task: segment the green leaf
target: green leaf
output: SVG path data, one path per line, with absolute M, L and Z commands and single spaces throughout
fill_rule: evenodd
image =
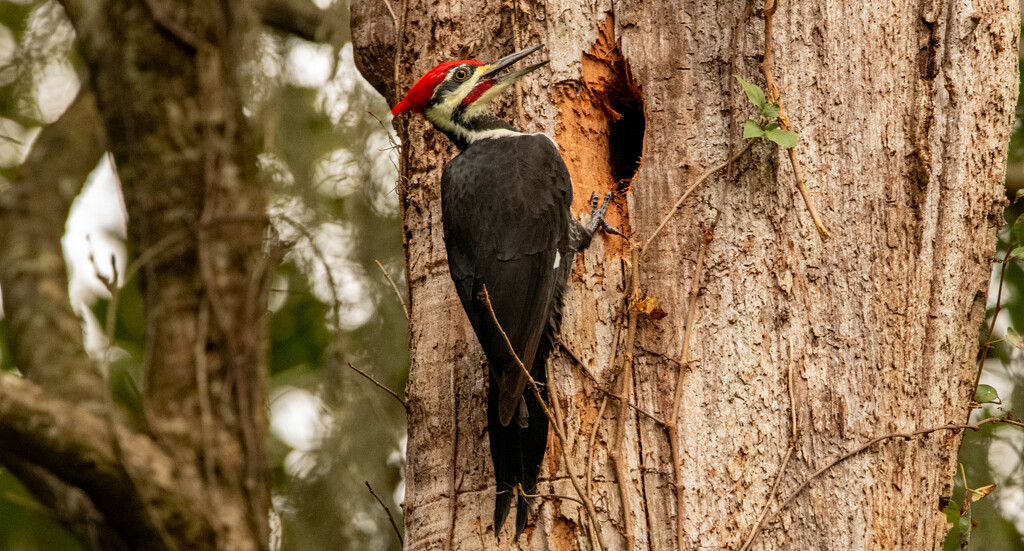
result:
M 995 388 L 989 385 L 983 384 L 979 384 L 974 397 L 974 401 L 978 403 L 1001 403 L 997 392 Z
M 779 123 L 775 122 L 771 122 L 765 126 L 765 130 L 768 131 L 773 130 L 779 128 Z
M 1007 333 L 1004 339 L 1007 343 L 1016 348 L 1024 348 L 1021 343 L 1024 343 L 1024 340 L 1012 326 L 1008 326 L 1007 329 Z
M 960 541 L 961 549 L 966 551 L 969 547 L 969 543 L 971 532 L 971 511 L 969 505 L 960 515 L 958 526 L 960 531 Z
M 1024 259 L 1024 246 L 1018 246 L 1011 250 L 1008 256 L 1013 259 Z
M 777 119 L 780 115 L 780 107 L 776 104 L 770 103 L 766 103 L 766 105 L 760 107 L 760 111 L 759 112 L 762 117 L 770 119 Z
M 946 522 L 954 525 L 954 526 L 958 525 L 960 517 L 960 511 L 959 507 L 956 503 L 950 502 L 945 507 L 943 511 L 946 517 Z
M 738 75 L 734 75 L 741 85 L 749 100 L 760 109 L 763 109 L 767 103 L 765 95 L 763 91 L 760 87 L 745 80 Z
M 759 138 L 765 135 L 765 132 L 756 121 L 749 119 L 745 122 L 743 129 L 743 139 L 754 138 Z
M 1018 216 L 1011 226 L 1010 235 L 1010 241 L 1012 246 L 1024 245 L 1024 216 Z
M 792 148 L 796 146 L 798 142 L 798 135 L 794 132 L 784 130 L 777 128 L 765 132 L 765 137 L 783 147 Z

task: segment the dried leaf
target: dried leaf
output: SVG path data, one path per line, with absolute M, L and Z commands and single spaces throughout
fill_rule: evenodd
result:
M 996 484 L 990 484 L 979 488 L 971 490 L 971 501 L 974 502 L 980 500 L 988 495 L 996 488 Z
M 634 307 L 644 316 L 654 320 L 658 320 L 662 319 L 668 315 L 665 311 L 661 309 L 659 305 L 660 301 L 657 297 L 647 296 L 643 299 L 634 301 Z

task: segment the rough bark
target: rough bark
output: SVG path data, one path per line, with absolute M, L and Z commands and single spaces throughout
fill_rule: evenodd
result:
M 141 271 L 147 325 L 147 344 L 143 398 L 148 423 L 156 438 L 179 465 L 189 466 L 206 477 L 205 506 L 216 512 L 212 545 L 246 549 L 262 549 L 268 544 L 266 478 L 264 460 L 266 335 L 263 292 L 270 266 L 261 249 L 266 224 L 261 187 L 256 183 L 253 139 L 241 111 L 241 94 L 236 67 L 256 17 L 247 3 L 205 3 L 192 7 L 172 1 L 116 1 L 84 4 L 70 1 L 65 4 L 86 58 L 125 193 L 129 244 L 133 251 L 162 251 L 150 258 Z
M 625 548 L 625 509 L 636 549 L 740 548 L 765 506 L 791 439 L 791 410 L 797 420 L 796 448 L 779 480 L 782 497 L 823 464 L 875 436 L 963 421 L 974 382 L 978 332 L 1000 213 L 1006 150 L 1017 92 L 1018 6 L 1003 1 L 845 5 L 818 1 L 782 4 L 774 16 L 774 74 L 791 121 L 800 135 L 799 151 L 814 199 L 834 238 L 822 245 L 794 185 L 786 153 L 758 142 L 730 168 L 699 188 L 650 246 L 637 267 L 641 296 L 658 297 L 665 319 L 641 318 L 630 342 L 624 280 L 632 269 L 627 245 L 604 237 L 576 260 L 561 338 L 583 366 L 561 354 L 549 364 L 551 386 L 560 394 L 577 472 L 594 469 L 593 497 L 609 549 Z M 547 42 L 551 64 L 523 83 L 522 110 L 512 109 L 512 93 L 497 110 L 526 130 L 554 134 L 574 178 L 577 216 L 592 191 L 617 191 L 612 222 L 627 228 L 634 243 L 646 241 L 693 178 L 740 149 L 740 125 L 755 112 L 735 83 L 734 73 L 764 85 L 757 62 L 764 43 L 762 16 L 741 3 L 676 5 L 668 2 L 395 2 L 397 34 L 367 31 L 387 28 L 391 17 L 372 2 L 353 2 L 355 46 L 387 98 L 398 98 L 425 70 L 448 58 L 492 59 L 532 43 Z M 509 548 L 508 538 L 497 544 L 490 521 L 494 493 L 485 437 L 484 362 L 448 277 L 442 240 L 438 184 L 441 166 L 455 154 L 452 146 L 419 117 L 396 122 L 405 151 L 401 187 L 412 317 L 405 542 L 409 549 Z M 946 528 L 938 504 L 949 492 L 960 435 L 941 432 L 921 440 L 883 443 L 835 467 L 816 480 L 757 536 L 752 549 L 939 549 Z M 591 549 L 581 507 L 572 501 L 546 498 L 521 543 L 532 549 Z M 612 399 L 598 418 L 604 389 L 619 388 L 621 365 L 632 365 L 628 399 L 657 419 L 670 419 L 677 382 L 682 395 L 678 422 L 683 511 L 676 506 L 676 468 L 663 426 Z M 554 441 L 549 441 L 541 492 L 573 496 Z M 679 370 L 691 280 L 699 284 L 687 365 Z M 608 455 L 620 440 L 628 476 L 619 481 Z M 701 274 L 693 269 L 706 228 L 714 228 Z M 398 51 L 396 84 L 386 78 L 394 60 L 373 55 Z M 625 434 L 615 431 L 623 413 Z M 588 438 L 597 422 L 594 449 Z
M 90 76 L 78 99 L 57 122 L 43 130 L 9 187 L 0 189 L 0 276 L 15 361 L 27 380 L 6 373 L 0 381 L 0 462 L 11 468 L 89 549 L 266 549 L 268 542 L 265 452 L 266 290 L 276 257 L 263 251 L 266 223 L 263 193 L 256 177 L 254 138 L 242 113 L 243 88 L 237 69 L 258 18 L 250 3 L 209 2 L 190 6 L 170 0 L 81 2 L 68 0 L 63 4 L 75 30 Z M 60 239 L 70 203 L 106 148 L 113 153 L 126 196 L 130 249 L 139 256 L 147 326 L 144 391 L 145 427 L 125 425 L 101 375 L 84 351 L 80 324 L 71 309 Z M 266 0 L 254 4 L 266 22 L 282 30 L 315 39 L 323 11 L 302 0 Z

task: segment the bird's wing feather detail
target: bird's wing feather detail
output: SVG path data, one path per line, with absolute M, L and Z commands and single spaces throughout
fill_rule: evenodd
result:
M 445 238 L 450 268 L 459 296 L 489 360 L 494 382 L 501 388 L 498 403 L 501 423 L 507 424 L 514 415 L 528 379 L 515 363 L 479 295 L 486 286 L 497 319 L 523 364 L 531 368 L 542 332 L 552 313 L 556 284 L 555 256 L 570 223 L 569 208 L 573 195 L 568 172 L 552 140 L 543 135 L 524 134 L 477 142 L 446 165 L 442 179 L 442 201 Z

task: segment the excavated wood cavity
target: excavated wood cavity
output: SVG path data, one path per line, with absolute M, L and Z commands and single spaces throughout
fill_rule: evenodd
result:
M 574 182 L 574 212 L 589 212 L 589 198 L 594 190 L 600 195 L 613 190 L 613 202 L 606 216 L 607 220 L 629 236 L 626 194 L 641 165 L 645 126 L 644 106 L 640 90 L 632 79 L 628 63 L 615 39 L 613 17 L 609 14 L 599 27 L 598 38 L 581 57 L 581 81 L 564 82 L 557 88 L 556 99 L 558 109 L 556 135 Z M 622 239 L 607 240 L 609 252 L 622 253 Z

